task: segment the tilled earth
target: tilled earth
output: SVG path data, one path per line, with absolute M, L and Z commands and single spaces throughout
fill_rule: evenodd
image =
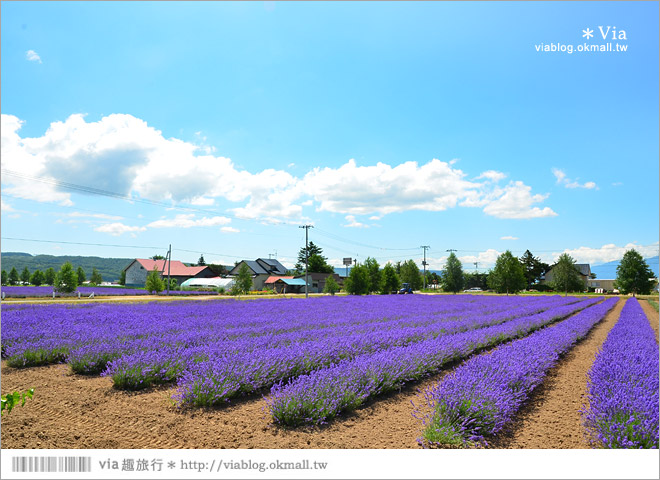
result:
M 325 427 L 308 429 L 284 429 L 271 424 L 264 399 L 258 395 L 239 399 L 219 408 L 180 410 L 171 403 L 172 387 L 139 392 L 127 392 L 114 389 L 110 378 L 73 375 L 65 364 L 23 369 L 10 368 L 2 361 L 1 376 L 3 393 L 35 389 L 34 397 L 22 407 L 18 406 L 2 419 L 2 448 L 42 448 L 65 449 L 104 448 L 151 448 L 214 449 L 227 448 L 290 449 L 313 448 L 323 449 L 360 448 L 395 449 L 419 448 L 417 439 L 421 434 L 422 422 L 414 417 L 415 406 L 423 406 L 423 390 L 435 384 L 443 373 L 372 402 L 355 412 L 343 415 Z M 609 315 L 553 369 L 544 384 L 536 391 L 509 428 L 489 443 L 496 448 L 588 448 L 589 444 L 583 430 L 579 411 L 586 399 L 586 375 L 600 346 L 617 320 L 624 302 L 620 301 Z M 645 302 L 640 301 L 657 335 L 659 314 Z

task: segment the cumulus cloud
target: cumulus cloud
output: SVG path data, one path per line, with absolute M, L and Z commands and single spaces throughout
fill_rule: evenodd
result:
M 240 231 L 240 230 L 233 227 L 227 226 L 225 227 L 221 227 L 220 231 L 227 233 L 239 233 Z
M 532 196 L 531 191 L 531 187 L 523 184 L 523 182 L 518 181 L 510 182 L 504 189 L 498 190 L 499 195 L 484 207 L 484 212 L 497 218 L 520 219 L 525 219 L 558 216 L 550 207 L 540 208 L 532 205 L 544 201 L 549 195 L 536 194 Z
M 42 61 L 39 55 L 33 50 L 28 50 L 26 53 L 26 59 L 29 61 L 33 61 L 37 62 L 41 64 L 43 62 Z
M 487 170 L 471 182 L 463 171 L 455 167 L 455 161 L 443 162 L 435 158 L 424 164 L 410 161 L 395 165 L 381 164 L 360 167 L 353 159 L 336 168 L 315 168 L 299 178 L 284 170 L 269 169 L 253 172 L 237 167 L 231 159 L 214 155 L 210 149 L 174 138 L 168 138 L 141 119 L 125 114 L 108 115 L 95 122 L 87 122 L 83 114 L 75 114 L 63 121 L 53 122 L 43 136 L 34 138 L 20 137 L 22 121 L 15 116 L 2 114 L 2 154 L 3 170 L 16 173 L 2 176 L 3 190 L 21 198 L 72 205 L 71 194 L 62 187 L 62 182 L 87 186 L 136 198 L 209 206 L 222 199 L 235 205 L 230 209 L 236 217 L 269 222 L 295 222 L 304 219 L 304 207 L 348 216 L 369 215 L 374 219 L 391 213 L 415 210 L 437 212 L 456 207 L 482 208 L 485 214 L 501 218 L 530 219 L 557 215 L 548 207 L 535 206 L 546 199 L 547 195 L 532 194 L 531 188 L 518 180 L 503 188 L 496 184 L 507 176 L 495 170 Z M 34 176 L 47 181 L 34 189 Z M 164 226 L 168 221 L 157 221 L 154 226 Z M 180 219 L 179 225 L 191 224 Z
M 561 170 L 556 168 L 552 168 L 552 172 L 556 179 L 556 183 L 562 185 L 566 188 L 575 189 L 575 188 L 592 189 L 596 189 L 598 188 L 595 182 L 589 181 L 581 184 L 577 180 L 572 180 L 567 177 L 565 172 Z
M 607 244 L 598 248 L 586 247 L 581 247 L 573 249 L 567 249 L 562 252 L 557 252 L 552 254 L 552 262 L 556 261 L 560 254 L 567 253 L 573 257 L 579 263 L 588 263 L 594 265 L 605 263 L 621 259 L 626 251 L 633 249 L 640 253 L 645 258 L 653 257 L 658 255 L 659 247 L 659 242 L 648 245 L 641 245 L 634 243 L 629 243 L 624 246 L 618 246 L 614 244 Z
M 344 225 L 344 227 L 355 228 L 369 228 L 369 225 L 364 224 L 357 221 L 356 220 L 355 216 L 351 215 L 349 215 L 345 217 L 345 218 L 348 223 Z
M 180 228 L 203 227 L 225 225 L 231 222 L 230 218 L 222 216 L 195 218 L 195 214 L 177 214 L 174 218 L 166 219 L 162 219 L 152 222 L 147 225 L 148 228 Z
M 512 236 L 503 236 L 499 239 L 504 240 L 518 240 L 518 237 Z
M 131 226 L 126 225 L 119 222 L 112 222 L 114 223 L 105 224 L 93 229 L 96 231 L 109 234 L 115 236 L 120 236 L 126 233 L 131 233 L 133 237 L 138 232 L 144 231 L 147 229 L 145 227 Z

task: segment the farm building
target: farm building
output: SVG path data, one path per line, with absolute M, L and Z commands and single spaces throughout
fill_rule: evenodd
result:
M 328 277 L 333 276 L 338 285 L 343 288 L 344 283 L 344 279 L 339 275 L 335 273 L 331 274 L 327 273 L 313 273 L 308 273 L 309 283 L 309 293 L 321 293 L 324 291 L 326 280 L 327 282 Z M 303 289 L 305 276 L 301 275 L 297 277 L 303 280 Z
M 587 285 L 589 289 L 593 289 L 596 293 L 600 293 L 613 292 L 615 289 L 614 285 L 615 279 L 588 279 Z
M 589 264 L 575 264 L 575 266 L 578 271 L 579 275 L 581 279 L 584 283 L 587 289 L 588 283 L 591 278 L 591 269 Z M 552 269 L 545 273 L 544 280 L 541 282 L 544 284 L 550 284 L 554 281 L 553 269 Z
M 264 283 L 264 288 L 272 288 L 277 293 L 303 293 L 304 291 L 305 283 L 304 278 L 295 278 L 292 276 L 270 276 Z
M 286 276 L 287 270 L 280 262 L 275 259 L 267 259 L 259 258 L 255 261 L 247 260 L 243 260 L 235 265 L 233 269 L 228 274 L 232 276 L 237 276 L 242 264 L 247 264 L 253 278 L 253 290 L 263 290 L 265 282 L 270 276 Z
M 213 289 L 222 288 L 228 290 L 232 288 L 235 282 L 234 278 L 212 277 L 207 278 L 192 278 L 187 280 L 180 284 L 181 287 L 188 287 L 195 288 L 193 287 L 208 288 L 215 288 Z
M 176 279 L 179 285 L 192 278 L 206 278 L 215 276 L 213 272 L 206 266 L 201 266 L 189 267 L 179 261 L 166 262 L 165 260 L 139 259 L 134 259 L 128 266 L 124 268 L 126 275 L 125 285 L 135 287 L 144 287 L 148 273 L 155 268 L 162 273 L 162 277 L 166 278 L 169 270 L 170 278 Z

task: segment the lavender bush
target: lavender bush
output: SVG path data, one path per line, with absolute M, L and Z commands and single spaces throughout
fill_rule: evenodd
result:
M 606 448 L 658 448 L 659 440 L 659 352 L 652 328 L 636 298 L 631 298 L 626 302 L 618 321 L 609 334 L 588 375 L 589 407 L 582 407 L 587 429 L 595 443 Z
M 434 388 L 425 393 L 426 400 L 434 413 L 424 419 L 423 444 L 444 444 L 463 445 L 484 442 L 486 436 L 496 434 L 511 419 L 536 386 L 540 384 L 548 371 L 557 361 L 562 354 L 566 352 L 613 308 L 618 299 L 610 298 L 563 321 L 524 338 L 499 347 L 491 352 L 472 358 L 457 368 Z

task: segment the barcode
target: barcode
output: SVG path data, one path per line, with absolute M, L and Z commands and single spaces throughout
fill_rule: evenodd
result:
M 12 457 L 12 472 L 91 472 L 91 457 L 66 457 L 44 456 L 21 456 L 19 457 Z

